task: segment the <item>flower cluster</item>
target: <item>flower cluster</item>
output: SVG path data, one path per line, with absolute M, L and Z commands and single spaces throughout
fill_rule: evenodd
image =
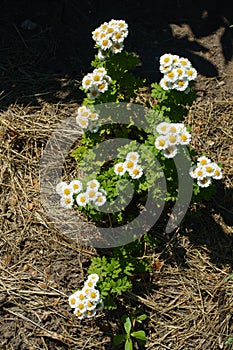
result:
M 197 73 L 196 68 L 192 67 L 191 62 L 186 58 L 175 55 L 169 54 L 165 54 L 160 57 L 160 70 L 164 75 L 160 82 L 161 87 L 165 90 L 174 89 L 181 91 L 189 91 L 188 86 L 190 81 L 195 79 L 197 77 Z
M 99 290 L 95 288 L 97 283 L 100 277 L 96 274 L 90 274 L 85 282 L 83 287 L 82 289 L 77 291 L 68 297 L 70 307 L 74 309 L 74 313 L 80 320 L 86 317 L 90 318 L 95 316 L 97 312 L 103 309 L 103 302 L 100 296 Z
M 215 179 L 218 180 L 222 178 L 222 171 L 219 165 L 211 161 L 208 157 L 204 156 L 202 156 L 197 159 L 197 165 L 191 167 L 189 173 L 191 177 L 197 180 L 197 184 L 201 187 L 208 187 L 211 183 L 211 179 Z
M 93 70 L 93 71 L 94 72 L 86 74 L 82 80 L 82 86 L 84 90 L 89 91 L 88 96 L 89 98 L 93 99 L 97 98 L 100 94 L 106 92 L 108 89 L 109 85 L 111 81 L 111 77 L 107 75 L 107 72 L 105 68 L 101 67 Z
M 174 158 L 177 153 L 177 145 L 185 145 L 189 144 L 191 139 L 191 135 L 187 130 L 183 123 L 176 123 L 160 122 L 156 127 L 156 129 L 159 134 L 159 135 L 156 139 L 155 143 L 155 147 L 159 150 L 161 150 L 163 154 L 166 158 Z
M 89 131 L 93 133 L 97 132 L 98 130 L 98 120 L 99 116 L 96 112 L 92 112 L 90 108 L 86 106 L 82 106 L 78 108 L 78 112 L 76 118 L 76 123 L 85 131 Z
M 105 52 L 109 49 L 112 52 L 116 54 L 121 52 L 123 50 L 124 46 L 123 42 L 126 37 L 127 37 L 128 33 L 128 27 L 127 23 L 123 20 L 112 20 L 108 22 L 105 22 L 97 28 L 92 32 L 92 37 L 96 44 L 99 49 L 99 51 L 98 55 L 99 59 L 104 59 Z
M 136 152 L 129 152 L 126 157 L 125 161 L 123 162 L 116 163 L 114 166 L 114 172 L 118 175 L 123 176 L 127 171 L 132 179 L 136 179 L 140 178 L 143 174 L 143 170 L 141 166 L 138 164 L 139 158 L 139 154 Z
M 69 183 L 63 181 L 57 184 L 56 188 L 56 192 L 61 196 L 60 205 L 67 209 L 71 209 L 75 201 L 77 205 L 83 207 L 90 203 L 91 203 L 97 206 L 102 206 L 106 201 L 106 192 L 102 189 L 100 189 L 100 183 L 95 179 L 94 179 L 87 182 L 85 191 L 83 191 L 84 186 L 80 180 L 74 180 Z

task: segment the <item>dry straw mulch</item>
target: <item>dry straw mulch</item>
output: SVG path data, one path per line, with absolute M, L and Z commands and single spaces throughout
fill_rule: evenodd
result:
M 39 168 L 42 152 L 49 137 L 60 121 L 73 115 L 78 104 L 47 103 L 42 101 L 36 106 L 10 105 L 8 109 L 1 112 L 0 121 L 1 152 L 0 177 L 1 190 L 0 205 L 1 224 L 0 229 L 1 240 L 0 281 L 0 339 L 1 349 L 7 350 L 66 349 L 76 350 L 87 349 L 113 349 L 112 335 L 123 331 L 120 319 L 122 313 L 131 312 L 131 305 L 148 315 L 145 329 L 148 339 L 146 349 L 160 350 L 171 349 L 175 350 L 202 349 L 214 350 L 226 348 L 230 349 L 231 345 L 224 347 L 224 343 L 233 333 L 232 309 L 233 305 L 233 280 L 226 280 L 232 271 L 232 202 L 229 198 L 232 193 L 232 99 L 223 95 L 220 100 L 211 97 L 200 100 L 193 106 L 187 119 L 187 123 L 192 126 L 194 134 L 193 142 L 194 148 L 204 150 L 213 160 L 222 162 L 225 175 L 219 190 L 222 197 L 200 208 L 200 217 L 189 217 L 170 239 L 150 253 L 153 260 L 153 272 L 148 276 L 136 281 L 134 289 L 119 301 L 119 310 L 111 312 L 104 311 L 94 319 L 81 322 L 73 316 L 67 301 L 68 296 L 72 291 L 81 287 L 91 258 L 97 254 L 95 250 L 81 247 L 58 232 L 48 217 L 40 200 Z M 204 79 L 200 84 L 212 84 L 212 80 Z M 204 90 L 202 85 L 198 93 Z

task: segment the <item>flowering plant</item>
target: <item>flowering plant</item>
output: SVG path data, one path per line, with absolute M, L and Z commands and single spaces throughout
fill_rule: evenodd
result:
M 192 195 L 190 201 L 208 199 L 214 191 L 214 180 L 222 179 L 221 167 L 204 155 L 200 154 L 190 146 L 192 135 L 190 128 L 185 126 L 184 119 L 196 97 L 194 86 L 194 81 L 197 76 L 197 72 L 188 59 L 167 53 L 160 57 L 160 72 L 164 75 L 159 82 L 153 83 L 147 101 L 141 104 L 146 108 L 145 116 L 133 113 L 130 103 L 135 103 L 138 92 L 145 85 L 145 80 L 135 76 L 132 71 L 141 62 L 136 54 L 124 51 L 124 41 L 128 34 L 128 26 L 124 20 L 113 20 L 102 24 L 91 33 L 98 51 L 92 63 L 94 70 L 83 77 L 81 89 L 86 95 L 81 106 L 77 110 L 76 123 L 83 133 L 78 145 L 70 155 L 76 160 L 79 172 L 89 174 L 83 179 L 74 179 L 69 183 L 62 181 L 55 188 L 60 197 L 61 206 L 70 210 L 74 206 L 93 222 L 113 227 L 123 225 L 132 221 L 134 216 L 139 213 L 141 208 L 146 206 L 146 198 L 149 193 L 156 203 L 154 207 L 146 210 L 152 211 L 156 208 L 160 210 L 163 202 L 173 206 L 180 197 L 182 190 L 179 186 L 180 178 L 189 179 Z M 103 303 L 109 309 L 116 307 L 114 297 L 132 288 L 132 275 L 151 270 L 150 263 L 145 256 L 145 241 L 148 246 L 154 246 L 158 242 L 152 230 L 148 231 L 141 225 L 141 234 L 133 238 L 130 244 L 115 246 L 110 255 L 94 258 L 88 270 L 88 281 L 93 278 L 99 287 L 99 292 L 94 289 L 77 291 L 69 297 L 70 306 L 75 309 L 75 313 L 79 318 L 92 317 Z M 106 161 L 95 152 L 105 140 L 110 141 L 115 138 L 128 139 L 127 143 L 120 143 L 114 150 L 114 156 Z M 129 205 L 127 196 L 129 183 L 134 189 L 133 206 Z M 120 118 L 122 111 L 119 107 L 118 102 L 124 102 L 125 110 L 131 113 L 129 118 Z M 102 115 L 100 105 L 107 104 L 106 110 L 111 112 L 101 123 Z M 108 109 L 108 103 L 114 103 L 114 113 Z M 114 210 L 109 211 L 108 203 L 116 205 Z M 105 155 L 106 150 L 98 154 Z

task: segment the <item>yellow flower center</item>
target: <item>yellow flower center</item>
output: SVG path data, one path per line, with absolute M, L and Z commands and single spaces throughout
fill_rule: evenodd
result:
M 171 71 L 172 72 L 168 72 L 167 74 L 169 78 L 173 78 L 174 77 L 174 73 Z
M 134 164 L 132 161 L 128 161 L 126 164 L 127 168 L 132 168 Z
M 181 136 L 180 136 L 182 140 L 182 141 L 186 141 L 187 140 L 187 136 L 185 134 L 181 134 Z
M 165 59 L 164 57 L 164 62 L 167 63 L 171 60 L 167 57 Z
M 176 142 L 176 136 L 175 135 L 171 135 L 169 138 L 169 141 L 172 143 Z
M 71 298 L 70 301 L 71 304 L 74 305 L 76 301 L 75 298 Z
M 95 292 L 91 292 L 90 295 L 90 297 L 94 299 L 95 297 L 96 299 L 96 293 Z
M 105 46 L 107 46 L 109 42 L 109 41 L 110 40 L 106 39 L 102 41 L 102 45 Z
M 123 170 L 123 165 L 122 167 L 121 165 L 117 167 L 117 170 L 120 172 L 124 171 Z
M 139 170 L 138 169 L 134 169 L 133 172 L 134 175 L 138 175 L 139 174 Z
M 165 140 L 161 139 L 159 141 L 159 145 L 162 146 L 166 145 L 165 144 Z
M 178 84 L 178 85 L 182 87 L 183 85 L 184 87 L 184 82 L 183 81 L 179 81 Z
M 65 190 L 64 188 L 64 193 L 65 195 L 69 195 L 70 193 L 70 189 L 66 188 Z
M 93 77 L 94 81 L 99 81 L 100 80 L 100 76 L 98 75 L 96 75 Z

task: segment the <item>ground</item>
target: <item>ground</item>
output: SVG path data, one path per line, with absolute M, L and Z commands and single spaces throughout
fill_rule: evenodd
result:
M 148 2 L 117 1 L 113 7 L 107 2 L 97 3 L 91 0 L 80 6 L 77 1 L 35 1 L 2 1 L 0 19 L 1 36 L 0 63 L 0 114 L 1 159 L 0 178 L 1 253 L 0 268 L 1 273 L 0 286 L 0 338 L 1 350 L 49 350 L 114 349 L 112 342 L 113 335 L 122 332 L 121 314 L 130 312 L 135 308 L 149 316 L 143 326 L 148 338 L 146 349 L 161 350 L 170 349 L 177 350 L 202 349 L 209 350 L 232 349 L 232 344 L 224 345 L 228 338 L 233 336 L 233 281 L 226 278 L 232 273 L 233 257 L 232 235 L 233 231 L 233 145 L 233 124 L 232 120 L 233 106 L 233 35 L 230 26 L 233 22 L 233 7 L 230 1 L 198 1 L 194 3 L 190 0 L 157 1 L 152 7 Z M 195 215 L 187 215 L 181 226 L 167 240 L 160 243 L 153 252 L 153 273 L 134 281 L 134 289 L 119 300 L 119 308 L 115 311 L 104 311 L 91 321 L 80 321 L 72 315 L 66 299 L 72 291 L 82 286 L 91 257 L 98 255 L 95 250 L 82 247 L 62 235 L 47 216 L 40 199 L 39 169 L 42 152 L 49 137 L 60 121 L 74 114 L 84 97 L 78 88 L 82 77 L 90 68 L 90 63 L 95 52 L 91 33 L 98 25 L 113 18 L 124 19 L 128 22 L 130 34 L 126 42 L 126 48 L 139 54 L 142 64 L 135 73 L 147 78 L 147 90 L 139 92 L 142 100 L 147 93 L 151 83 L 158 80 L 158 57 L 165 52 L 175 53 L 189 58 L 198 71 L 195 88 L 199 97 L 190 110 L 185 122 L 192 127 L 192 145 L 199 152 L 205 152 L 213 161 L 222 163 L 224 179 L 218 182 L 215 197 L 196 208 Z

